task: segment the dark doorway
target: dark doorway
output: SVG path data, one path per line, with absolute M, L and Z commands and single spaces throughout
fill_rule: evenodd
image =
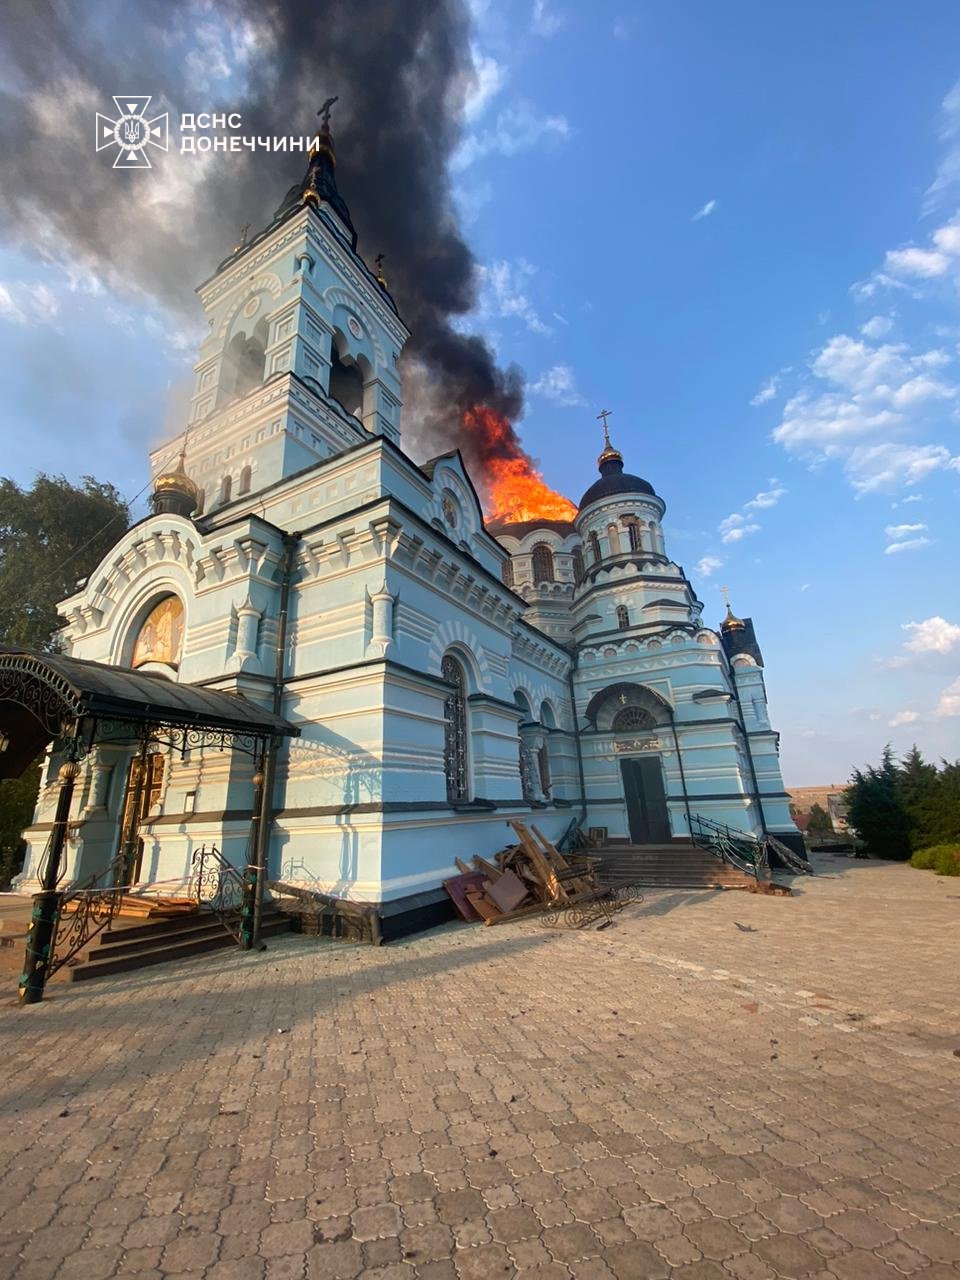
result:
M 636 844 L 652 844 L 669 843 L 672 838 L 661 766 L 658 757 L 637 759 L 623 759 L 621 764 L 631 841 Z

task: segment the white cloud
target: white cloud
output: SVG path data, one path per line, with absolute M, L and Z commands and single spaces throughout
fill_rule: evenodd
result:
M 0 318 L 8 320 L 24 327 L 32 327 L 53 324 L 60 312 L 59 301 L 51 289 L 43 283 L 15 283 L 5 284 L 0 281 Z
M 744 504 L 744 510 L 768 509 L 776 506 L 779 501 L 788 491 L 785 487 L 779 486 L 766 491 L 761 491 L 752 499 Z
M 721 567 L 724 562 L 722 558 L 709 554 L 702 557 L 696 564 L 695 571 L 698 575 L 705 578 L 709 577 Z
M 774 375 L 765 382 L 751 400 L 750 403 L 753 406 L 759 406 L 773 399 L 777 394 L 779 387 L 779 375 Z
M 960 80 L 950 88 L 942 102 L 939 135 L 941 142 L 945 144 L 945 150 L 933 182 L 927 190 L 924 211 L 930 214 L 939 204 L 942 197 L 960 181 Z
M 912 710 L 903 710 L 896 713 L 888 722 L 888 727 L 895 728 L 907 724 L 914 723 L 920 719 L 919 713 Z
M 886 555 L 896 554 L 908 551 L 921 549 L 931 544 L 930 538 L 920 536 L 915 538 L 894 542 L 886 547 L 884 553 Z
M 887 251 L 885 259 L 885 267 L 895 275 L 902 275 L 926 279 L 934 278 L 944 275 L 950 268 L 950 256 L 939 250 L 929 250 L 911 246 L 900 249 Z
M 909 534 L 922 532 L 927 529 L 927 525 L 923 523 L 904 523 L 896 525 L 890 525 L 886 526 L 885 531 L 887 538 L 892 539 L 901 538 Z
M 549 8 L 546 0 L 534 0 L 531 22 L 531 29 L 535 34 L 546 37 L 554 35 L 565 24 L 565 17 Z
M 721 521 L 718 527 L 721 537 L 721 541 L 727 544 L 737 542 L 759 530 L 761 526 L 739 513 L 733 513 Z
M 567 407 L 584 405 L 586 401 L 576 387 L 574 371 L 567 364 L 558 364 L 546 370 L 532 386 L 532 391 L 559 406 Z
M 714 212 L 719 202 L 715 199 L 710 199 L 692 216 L 691 221 L 695 221 L 703 219 L 710 216 Z
M 919 446 L 885 443 L 868 446 L 856 446 L 846 455 L 845 470 L 852 485 L 859 495 L 880 491 L 887 491 L 900 485 L 911 486 L 921 482 L 933 472 L 947 468 L 958 469 L 958 457 L 952 457 L 944 446 L 936 445 Z
M 918 622 L 909 622 L 902 625 L 903 630 L 912 633 L 912 637 L 904 643 L 904 648 L 917 654 L 933 653 L 946 654 L 960 644 L 960 625 L 953 624 L 939 615 L 936 615 Z
M 960 676 L 943 691 L 934 710 L 934 715 L 940 717 L 947 717 L 960 716 Z
M 536 267 L 522 258 L 513 263 L 502 260 L 486 266 L 478 265 L 479 300 L 478 315 L 482 317 L 514 318 L 520 320 L 532 332 L 543 335 L 551 332 L 550 327 L 543 322 L 527 294 L 527 289 L 536 272 Z
M 492 98 L 500 91 L 507 79 L 507 68 L 492 57 L 474 49 L 472 56 L 473 67 L 464 95 L 464 117 L 468 123 L 473 123 L 481 117 Z
M 772 439 L 784 448 L 816 465 L 832 460 L 842 462 L 852 485 L 860 493 L 914 484 L 934 470 L 957 464 L 943 445 L 915 445 L 899 438 L 923 428 L 935 405 L 957 397 L 960 387 L 930 373 L 950 364 L 950 357 L 938 348 L 913 354 L 905 344 L 883 344 L 876 346 L 842 333 L 831 338 L 814 356 L 809 367 L 814 377 L 829 385 L 822 391 L 806 388 L 788 400 Z
M 875 340 L 886 336 L 893 327 L 893 322 L 890 317 L 875 315 L 860 327 L 860 333 L 868 339 Z
M 511 157 L 533 148 L 542 142 L 554 142 L 567 139 L 572 131 L 564 115 L 538 115 L 529 103 L 520 102 L 501 109 L 491 127 L 468 133 L 453 156 L 452 166 L 455 171 L 462 171 L 483 157 L 493 154 Z

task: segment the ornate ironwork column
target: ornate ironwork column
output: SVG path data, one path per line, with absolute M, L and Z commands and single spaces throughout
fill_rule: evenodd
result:
M 61 765 L 58 776 L 60 787 L 48 854 L 41 881 L 42 889 L 33 899 L 33 910 L 27 938 L 24 969 L 19 986 L 19 998 L 21 1005 L 42 1001 L 46 978 L 52 957 L 53 946 L 59 919 L 62 895 L 57 889 L 64 845 L 67 837 L 69 814 L 77 778 L 81 772 L 81 765 L 74 759 Z

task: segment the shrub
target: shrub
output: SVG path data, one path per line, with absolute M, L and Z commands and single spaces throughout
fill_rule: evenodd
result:
M 960 876 L 960 844 L 951 843 L 931 846 L 917 850 L 910 859 L 910 863 L 913 867 L 921 869 L 933 869 L 938 875 L 951 876 Z
M 934 869 L 937 848 L 933 846 L 921 849 L 914 852 L 910 859 L 910 865 L 919 869 Z
M 934 864 L 934 869 L 938 875 L 947 876 L 960 876 L 960 845 L 945 845 L 936 847 L 936 854 Z

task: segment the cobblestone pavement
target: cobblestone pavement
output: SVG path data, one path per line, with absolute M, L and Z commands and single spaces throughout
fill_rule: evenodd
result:
M 4 1077 L 0 1087 L 0 1275 L 23 1280 L 91 1280 L 118 1275 L 285 1280 L 363 1276 L 394 1280 L 476 1280 L 512 1276 L 696 1280 L 954 1278 L 960 1269 L 960 1034 L 957 976 L 960 884 L 903 866 L 830 860 L 791 899 L 675 891 L 651 895 L 607 930 L 564 934 L 527 922 L 491 929 L 452 926 L 378 951 L 291 936 L 256 957 L 229 952 L 85 986 L 56 986 L 41 1007 L 0 1007 Z

